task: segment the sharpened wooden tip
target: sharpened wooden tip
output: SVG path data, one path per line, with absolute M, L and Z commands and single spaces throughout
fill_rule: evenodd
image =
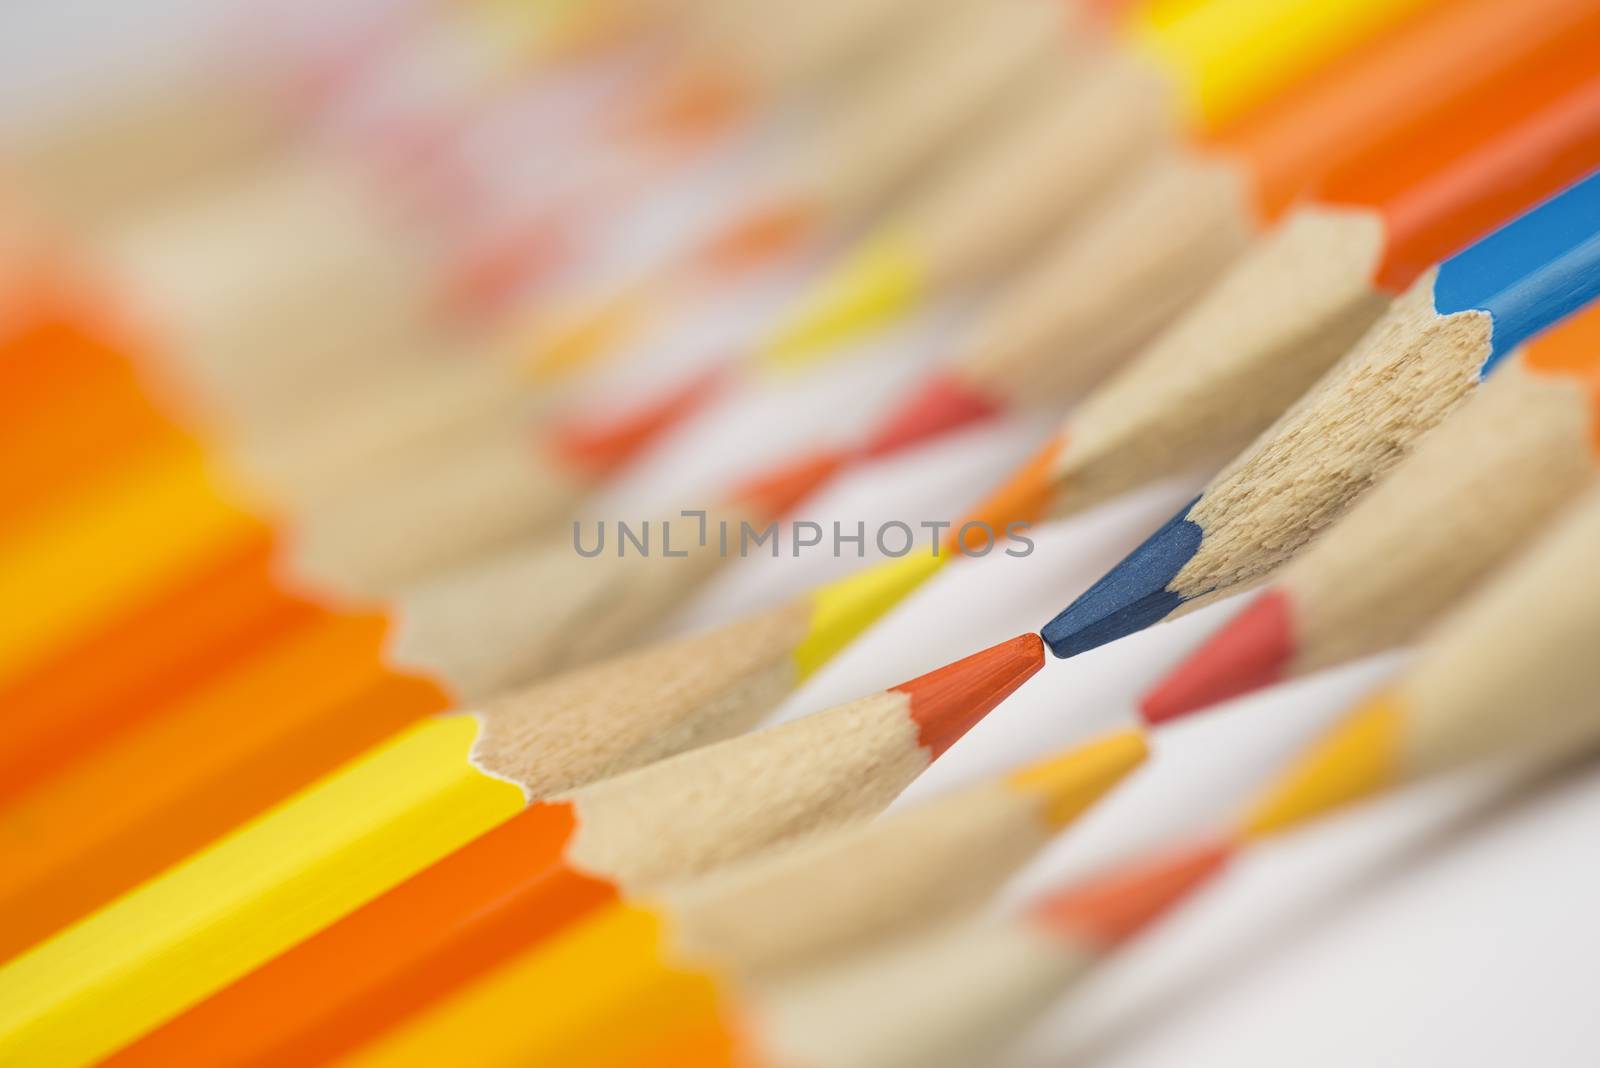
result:
M 865 447 L 867 457 L 877 458 L 893 454 L 939 436 L 998 416 L 1005 408 L 1004 401 L 952 375 L 940 374 L 928 380 L 882 422 Z
M 932 759 L 939 756 L 1043 666 L 1043 645 L 1038 636 L 1031 633 L 1008 640 L 893 688 L 911 698 L 910 714 L 919 731 L 919 742 Z
M 816 288 L 780 330 L 765 351 L 766 362 L 775 367 L 797 367 L 883 327 L 907 313 L 922 296 L 924 267 L 916 250 L 897 234 L 885 234 L 862 247 Z
M 691 68 L 678 70 L 659 82 L 652 91 L 642 96 L 643 103 L 619 122 L 618 131 L 625 138 L 659 143 L 688 142 L 702 139 L 730 123 L 750 102 L 750 88 L 727 69 L 707 64 L 697 64 Z
M 695 261 L 698 268 L 726 274 L 757 269 L 800 251 L 808 238 L 816 234 L 821 224 L 819 207 L 803 198 L 786 200 L 781 199 L 761 206 L 739 219 L 716 235 L 701 249 Z
M 471 323 L 506 310 L 519 296 L 548 279 L 574 255 L 572 235 L 557 219 L 541 218 L 517 228 L 469 254 L 445 275 L 440 300 L 443 312 L 449 317 Z M 562 366 L 563 370 L 575 365 L 574 361 Z
M 1148 747 L 1143 731 L 1129 729 L 1110 734 L 1064 753 L 1021 769 L 1008 779 L 1010 786 L 1035 795 L 1041 803 L 1044 817 L 1052 827 L 1058 829 L 1066 827 L 1148 757 Z
M 1193 505 L 1193 501 L 1053 619 L 1040 631 L 1056 657 L 1068 658 L 1129 635 L 1160 621 L 1180 607 L 1185 598 L 1171 586 L 1173 579 L 1199 550 L 1203 536 L 1200 527 L 1188 518 Z
M 706 405 L 724 384 L 725 374 L 720 366 L 693 377 L 688 383 L 623 416 L 594 422 L 572 423 L 554 430 L 555 451 L 570 464 L 597 479 L 612 475 L 633 461 L 666 433 L 685 421 Z
M 1021 467 L 1012 478 L 971 512 L 957 528 L 954 536 L 959 538 L 961 529 L 968 523 L 985 523 L 997 540 L 1005 536 L 1008 527 L 1014 524 L 1031 524 L 1041 521 L 1049 514 L 1055 498 L 1056 486 L 1053 474 L 1057 460 L 1067 445 L 1066 434 L 1058 434 Z M 983 546 L 971 543 L 983 537 L 981 528 L 971 528 L 966 547 L 976 551 Z
M 747 508 L 763 519 L 774 519 L 784 516 L 833 478 L 852 458 L 851 454 L 841 450 L 819 450 L 747 481 L 736 488 L 731 497 L 734 504 Z
M 1157 725 L 1272 685 L 1281 680 L 1295 647 L 1292 629 L 1292 614 L 1287 595 L 1273 589 L 1251 603 L 1247 608 L 1213 636 L 1146 695 L 1139 708 L 1146 722 Z
M 529 343 L 531 352 L 524 362 L 530 379 L 537 384 L 547 384 L 559 381 L 593 364 L 623 344 L 647 316 L 650 294 L 647 286 L 636 286 L 617 293 L 598 305 L 566 313 L 557 312 Z
M 1339 726 L 1299 760 L 1265 792 L 1243 820 L 1244 833 L 1257 838 L 1286 830 L 1377 792 L 1401 777 L 1403 715 L 1397 699 L 1386 695 L 1373 700 Z
M 1230 840 L 1212 840 L 1140 862 L 1046 899 L 1034 907 L 1033 916 L 1047 928 L 1090 943 L 1095 950 L 1108 951 L 1134 937 L 1221 872 L 1238 849 Z

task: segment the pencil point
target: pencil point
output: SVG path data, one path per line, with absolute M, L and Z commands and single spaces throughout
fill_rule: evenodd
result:
M 1001 401 L 952 375 L 939 373 L 930 379 L 903 404 L 899 406 L 883 421 L 866 446 L 865 455 L 875 458 L 889 455 L 965 426 L 995 417 L 1005 408 Z
M 571 236 L 556 220 L 540 220 L 515 232 L 502 236 L 463 259 L 446 277 L 442 299 L 446 314 L 469 319 L 502 312 L 523 293 L 551 276 L 559 265 L 573 253 Z
M 1054 618 L 1041 631 L 1055 656 L 1066 659 L 1136 632 L 1162 620 L 1187 599 L 1168 587 L 1172 580 L 1199 549 L 1203 534 L 1201 527 L 1187 519 L 1193 501 Z
M 1403 719 L 1398 703 L 1390 696 L 1377 697 L 1335 728 L 1273 784 L 1247 814 L 1242 825 L 1245 834 L 1256 838 L 1285 830 L 1374 793 L 1400 777 Z
M 911 698 L 911 717 L 919 727 L 919 741 L 932 760 L 944 752 L 1043 666 L 1043 649 L 1038 636 L 1030 633 L 1001 643 L 893 688 Z
M 778 200 L 754 209 L 715 235 L 700 250 L 694 259 L 696 268 L 725 274 L 761 268 L 785 256 L 799 252 L 808 238 L 817 232 L 821 213 L 818 206 L 802 198 Z
M 1153 726 L 1280 682 L 1294 650 L 1291 611 L 1286 594 L 1272 589 L 1253 602 L 1199 648 L 1144 697 L 1139 708 L 1144 719 Z
M 812 594 L 813 611 L 809 633 L 796 649 L 795 660 L 800 679 L 804 679 L 819 669 L 850 642 L 909 595 L 941 568 L 949 555 L 917 552 L 901 558 L 887 560 L 824 586 Z
M 1070 936 L 1088 939 L 1096 949 L 1109 950 L 1132 938 L 1219 874 L 1237 850 L 1235 843 L 1225 840 L 1212 840 L 1147 860 L 1046 899 L 1033 910 L 1037 920 Z
M 631 462 L 668 432 L 695 414 L 717 393 L 725 378 L 724 369 L 717 367 L 694 377 L 686 384 L 622 416 L 588 422 L 572 422 L 554 431 L 555 449 L 568 461 L 598 478 L 611 475 Z
M 779 331 L 766 350 L 767 362 L 782 366 L 798 366 L 859 335 L 881 327 L 905 313 L 915 303 L 922 288 L 922 268 L 916 253 L 895 236 L 884 236 L 867 245 L 821 282 L 795 315 Z
M 532 351 L 526 362 L 527 372 L 535 383 L 554 382 L 594 362 L 601 356 L 620 347 L 643 319 L 647 301 L 646 286 L 636 286 L 599 305 L 566 314 L 558 314 L 547 320 L 550 325 L 536 333 L 530 344 Z
M 735 489 L 732 498 L 736 503 L 750 509 L 760 518 L 778 518 L 786 514 L 828 482 L 849 462 L 850 454 L 840 450 L 820 450 L 814 453 L 747 481 Z
M 1054 827 L 1063 829 L 1143 762 L 1149 754 L 1143 731 L 1129 729 L 1116 732 L 1019 770 L 1007 779 L 1011 786 L 1034 794 L 1043 802 L 1045 819 Z
M 1056 493 L 1056 482 L 1053 475 L 1057 460 L 1067 443 L 1066 434 L 1057 434 L 1013 475 L 1010 479 L 966 516 L 962 523 L 956 527 L 952 537 L 953 544 L 961 537 L 960 531 L 969 524 L 980 524 L 969 535 L 967 549 L 978 552 L 983 546 L 971 544 L 985 525 L 996 540 L 1006 536 L 1008 529 L 1017 524 L 1031 525 L 1044 519 L 1049 512 Z
M 697 66 L 691 69 L 671 72 L 640 96 L 642 103 L 624 115 L 616 127 L 623 138 L 667 143 L 700 139 L 727 125 L 749 101 L 748 88 L 726 72 L 705 66 Z

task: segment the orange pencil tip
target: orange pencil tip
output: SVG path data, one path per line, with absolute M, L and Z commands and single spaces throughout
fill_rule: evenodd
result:
M 623 416 L 588 422 L 573 422 L 554 429 L 553 440 L 556 453 L 596 479 L 610 476 L 625 467 L 668 432 L 684 422 L 707 405 L 720 389 L 726 378 L 725 369 L 718 367 L 694 377 L 687 383 Z
M 718 233 L 700 249 L 696 262 L 700 268 L 723 274 L 757 269 L 799 250 L 807 238 L 816 232 L 819 222 L 817 206 L 801 200 L 780 200 L 756 208 Z
M 851 455 L 843 450 L 820 450 L 814 453 L 748 480 L 736 488 L 732 496 L 734 502 L 753 511 L 761 518 L 778 518 L 790 512 L 802 501 L 810 496 L 834 477 L 851 460 Z
M 982 553 L 984 538 L 991 538 L 997 542 L 1005 537 L 1008 527 L 1017 524 L 1033 524 L 1045 518 L 1051 507 L 1057 490 L 1053 473 L 1057 460 L 1067 443 L 1066 434 L 1057 434 L 1007 482 L 956 525 L 952 542 L 964 536 L 967 550 Z
M 911 716 L 919 729 L 919 740 L 932 759 L 938 757 L 1042 667 L 1044 662 L 1043 643 L 1037 634 L 1029 633 L 1003 642 L 893 688 L 911 698 Z
M 885 420 L 867 444 L 865 451 L 868 456 L 879 457 L 891 454 L 960 428 L 996 417 L 1004 410 L 1003 401 L 951 375 L 940 374 L 929 380 Z
M 625 116 L 618 127 L 622 137 L 669 142 L 691 142 L 708 138 L 731 126 L 747 109 L 750 99 L 749 89 L 727 70 L 706 66 L 671 73 L 643 94 L 643 102 Z
M 1221 872 L 1238 849 L 1232 840 L 1218 838 L 1139 862 L 1045 899 L 1033 908 L 1035 918 L 1049 928 L 1090 941 L 1096 949 L 1109 950 L 1132 938 Z
M 1141 701 L 1140 712 L 1148 723 L 1156 725 L 1280 682 L 1293 652 L 1292 613 L 1286 595 L 1273 589 L 1254 601 L 1167 676 Z

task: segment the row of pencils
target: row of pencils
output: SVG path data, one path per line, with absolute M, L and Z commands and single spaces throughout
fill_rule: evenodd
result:
M 10 139 L 0 162 L 0 1064 L 882 1068 L 983 1065 L 1127 942 L 1223 881 L 1231 862 L 1340 810 L 1474 765 L 1536 779 L 1600 746 L 1600 4 L 1590 0 L 299 0 L 241 4 L 208 45 Z M 1325 735 L 1256 784 L 1237 813 L 1093 866 L 1019 904 L 1004 888 L 1129 775 L 1160 775 L 1166 726 L 1279 684 L 1404 647 L 1412 653 Z M 1033 434 L 1023 463 L 941 486 L 934 543 L 850 563 L 831 580 L 697 627 L 683 609 L 736 567 L 727 538 L 793 520 L 846 477 L 868 486 L 917 450 L 953 448 L 984 425 Z M 901 791 L 1031 678 L 1175 616 L 1252 590 L 1107 729 L 886 812 Z M 946 571 L 1002 567 L 1054 583 L 1046 525 L 1188 479 L 1203 489 L 1091 585 L 1047 590 L 1063 608 L 1043 626 L 940 665 L 945 618 L 915 603 Z M 711 434 L 720 484 L 651 505 L 657 548 L 605 520 L 665 451 L 752 396 L 847 376 L 921 321 L 913 365 L 859 428 L 817 403 L 754 435 Z M 917 675 L 843 704 L 769 718 L 892 611 Z

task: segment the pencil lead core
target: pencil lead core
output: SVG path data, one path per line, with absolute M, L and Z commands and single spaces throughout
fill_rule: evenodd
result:
M 1187 518 L 1193 501 L 1042 628 L 1042 634 L 1056 657 L 1071 657 L 1137 632 L 1163 619 L 1188 599 L 1170 588 L 1171 581 L 1200 548 L 1203 535 L 1201 528 Z
M 1157 725 L 1275 684 L 1283 678 L 1294 651 L 1292 614 L 1286 594 L 1273 589 L 1255 600 L 1174 670 L 1142 700 L 1139 710 L 1149 724 Z
M 893 688 L 911 698 L 911 715 L 919 729 L 920 742 L 933 758 L 939 756 L 1043 666 L 1043 650 L 1038 636 L 1030 633 L 1013 638 Z
M 865 455 L 875 458 L 889 455 L 966 426 L 993 418 L 1003 411 L 1004 405 L 1000 400 L 953 375 L 938 374 L 925 382 L 907 401 L 896 408 L 881 424 L 865 447 Z
M 1078 938 L 1087 938 L 1097 950 L 1108 951 L 1138 934 L 1220 873 L 1237 850 L 1235 843 L 1220 838 L 1164 854 L 1152 860 L 1146 860 L 1048 898 L 1036 905 L 1033 912 L 1037 920 L 1050 928 Z

